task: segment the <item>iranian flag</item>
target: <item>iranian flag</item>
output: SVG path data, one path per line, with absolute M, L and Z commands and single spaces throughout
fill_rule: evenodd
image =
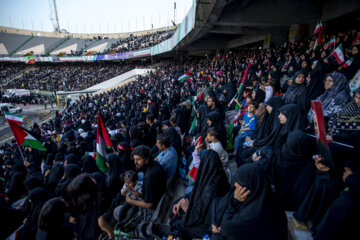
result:
M 321 44 L 321 31 L 320 31 L 318 36 L 315 42 L 315 44 L 313 50 L 314 51 L 319 48 L 320 48 Z
M 7 121 L 10 121 L 17 124 L 17 125 L 21 125 L 23 122 L 23 117 L 20 115 L 18 115 L 12 114 L 8 112 L 3 112 L 5 113 L 5 117 Z
M 352 63 L 353 61 L 353 57 L 352 57 L 346 61 L 343 65 L 344 69 L 345 68 L 349 67 Z
M 182 82 L 190 78 L 190 74 L 187 72 L 188 73 L 184 74 L 178 78 L 178 81 Z
M 324 117 L 322 107 L 321 101 L 311 101 L 311 106 L 313 114 L 314 123 L 314 127 L 316 135 L 318 146 L 318 151 L 324 158 L 327 162 L 332 163 L 332 158 L 331 153 L 328 146 L 326 138 L 326 130 Z
M 25 63 L 29 65 L 30 64 L 35 64 L 35 57 L 33 56 L 27 56 L 25 59 Z
M 342 44 L 341 44 L 330 54 L 336 58 L 338 64 L 341 65 L 344 61 L 345 60 L 344 57 L 342 46 Z
M 97 130 L 96 149 L 96 163 L 99 169 L 100 169 L 104 174 L 107 168 L 106 163 L 105 165 L 106 149 L 114 148 L 113 147 L 113 146 L 110 139 L 103 122 L 101 118 L 100 114 L 98 114 L 97 119 Z
M 37 149 L 41 151 L 47 151 L 47 149 L 43 146 L 41 142 L 32 135 L 30 131 L 22 127 L 11 121 L 8 121 L 8 123 L 16 141 L 18 146 L 29 146 L 34 149 Z
M 336 39 L 334 35 L 330 40 L 326 43 L 325 50 L 329 49 L 331 47 L 335 46 L 335 43 Z
M 96 152 L 85 152 L 85 156 L 90 156 L 94 158 L 95 161 L 96 159 Z
M 314 31 L 314 35 L 315 35 L 320 32 L 322 31 L 323 27 L 321 21 L 319 21 L 316 26 Z

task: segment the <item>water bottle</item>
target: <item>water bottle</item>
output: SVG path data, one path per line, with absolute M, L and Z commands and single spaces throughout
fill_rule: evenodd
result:
M 208 234 L 206 234 L 203 239 L 204 240 L 210 240 L 210 238 Z

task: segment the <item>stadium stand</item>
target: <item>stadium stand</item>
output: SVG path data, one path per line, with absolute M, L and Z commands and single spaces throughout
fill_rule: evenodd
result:
M 80 239 L 102 238 L 107 239 L 247 239 L 302 240 L 353 239 L 357 232 L 360 209 L 360 56 L 359 1 L 274 1 L 210 1 L 204 2 L 196 1 L 175 33 L 158 33 L 117 39 L 105 52 L 136 56 L 136 51 L 151 46 L 151 55 L 125 60 L 99 59 L 92 55 L 75 58 L 80 62 L 36 62 L 30 66 L 23 63 L 1 63 L 0 80 L 25 69 L 24 74 L 6 83 L 6 88 L 21 88 L 53 91 L 66 90 L 97 90 L 100 85 L 116 88 L 94 94 L 84 93 L 80 96 L 65 98 L 64 107 L 43 124 L 33 124 L 29 131 L 12 124 L 17 139 L 0 146 L 0 155 L 3 166 L 1 186 L 1 209 L 5 212 L 7 228 L 0 232 L 4 238 L 13 233 L 21 239 L 50 238 L 55 234 L 62 239 L 73 239 L 75 235 Z M 135 71 L 140 67 L 153 69 L 118 87 L 114 84 L 117 76 Z M 49 217 L 50 209 L 60 216 Z M 22 119 L 15 116 L 7 116 L 13 121 Z M 12 102 L 21 102 L 22 98 L 12 98 Z M 94 45 L 102 40 L 94 40 Z

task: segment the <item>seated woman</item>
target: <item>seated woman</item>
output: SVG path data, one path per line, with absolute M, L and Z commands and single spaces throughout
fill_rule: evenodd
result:
M 278 118 L 280 127 L 275 128 L 278 125 L 274 125 L 275 132 L 272 133 L 275 134 L 271 136 L 268 142 L 264 142 L 264 145 L 260 147 L 269 147 L 275 152 L 279 150 L 283 144 L 285 144 L 289 132 L 299 129 L 299 130 L 303 130 L 304 126 L 301 111 L 297 105 L 293 104 L 288 104 L 279 108 L 279 113 Z M 242 164 L 246 161 L 246 158 L 243 158 L 242 153 L 239 153 L 236 159 L 238 166 Z
M 272 145 L 278 134 L 281 129 L 281 125 L 278 118 L 279 114 L 279 108 L 283 106 L 284 104 L 282 97 L 278 96 L 273 96 L 268 102 L 266 108 L 266 112 L 263 120 L 261 124 L 252 137 L 247 137 L 247 141 L 251 141 L 246 146 L 248 149 L 243 151 L 245 158 L 249 156 L 254 152 L 261 147 L 265 145 Z M 251 149 L 247 155 L 244 152 L 248 150 Z
M 79 174 L 67 187 L 67 193 L 69 197 L 70 201 L 71 222 L 76 223 L 77 233 L 77 239 L 96 239 L 100 233 L 100 229 L 106 232 L 109 238 L 109 239 L 113 239 L 114 235 L 113 229 L 109 225 L 104 218 L 104 213 L 106 210 L 103 204 L 103 201 L 98 194 L 98 188 L 94 180 L 89 175 L 85 174 Z
M 323 219 L 316 230 L 313 235 L 315 240 L 342 239 L 353 239 L 358 233 L 358 229 L 359 223 L 358 219 L 360 212 L 360 190 L 359 186 L 360 182 L 360 177 L 359 168 L 356 170 L 346 167 L 343 175 L 343 179 L 348 189 L 341 192 L 339 196 L 334 200 L 328 209 Z
M 264 102 L 265 96 L 265 91 L 260 88 L 258 88 L 253 90 L 251 96 L 252 96 L 252 100 L 255 104 L 256 108 L 255 115 L 256 115 L 258 120 L 257 127 L 259 127 L 263 120 L 265 115 L 266 109 Z
M 203 238 L 205 234 L 210 234 L 211 220 L 211 203 L 214 198 L 224 196 L 229 191 L 230 187 L 220 159 L 218 153 L 212 150 L 206 150 L 201 156 L 200 165 L 196 177 L 193 190 L 189 196 L 180 199 L 173 207 L 170 224 L 173 232 L 176 236 L 181 236 L 182 239 Z
M 212 230 L 213 234 L 211 239 L 265 239 L 284 240 L 288 239 L 287 232 L 287 220 L 284 212 L 280 207 L 276 199 L 271 190 L 270 184 L 268 180 L 265 172 L 261 167 L 256 164 L 244 164 L 236 170 L 234 188 L 222 198 L 214 199 L 212 207 Z
M 334 115 L 340 111 L 343 106 L 349 102 L 351 98 L 350 95 L 350 90 L 347 78 L 343 74 L 336 72 L 330 73 L 325 76 L 324 84 L 325 92 L 315 99 L 317 101 L 322 101 L 322 106 L 323 112 L 326 122 Z M 308 120 L 311 124 L 313 120 L 313 115 L 311 109 L 308 114 Z
M 312 230 L 315 231 L 319 223 L 325 214 L 331 203 L 334 200 L 338 193 L 338 187 L 337 180 L 334 176 L 334 168 L 331 159 L 326 159 L 320 155 L 314 155 L 315 165 L 317 169 L 315 180 L 312 185 L 305 198 L 299 208 L 294 214 L 294 219 L 293 220 L 297 229 L 309 229 L 305 224 L 307 221 L 311 221 Z
M 305 81 L 305 73 L 301 71 L 299 71 L 295 73 L 294 78 L 295 76 L 295 81 L 290 85 L 285 93 L 284 98 L 285 104 L 295 103 L 296 105 L 299 96 L 300 96 L 305 92 L 306 88 L 304 83 Z
M 336 141 L 344 143 L 355 146 L 360 146 L 360 88 L 358 88 L 354 93 L 353 97 L 348 104 L 347 104 L 335 115 L 329 120 L 328 125 L 328 133 L 327 140 L 332 141 Z M 340 170 L 337 174 L 340 178 L 342 175 L 342 170 L 344 166 L 349 159 L 357 153 L 354 151 L 356 148 L 353 149 L 339 145 L 331 143 L 329 143 L 329 147 L 332 153 L 334 162 L 335 164 L 335 168 Z
M 36 240 L 70 240 L 74 239 L 74 234 L 70 225 L 64 222 L 64 218 L 66 210 L 66 203 L 60 198 L 52 198 L 45 203 L 41 209 L 38 219 L 38 228 L 36 236 Z
M 40 211 L 45 202 L 47 202 L 51 197 L 52 199 L 53 195 L 45 189 L 41 187 L 39 187 L 30 191 L 28 197 L 27 201 L 28 201 L 30 208 L 23 227 L 18 236 L 18 239 L 35 239 L 37 232 L 37 227 Z
M 286 143 L 282 146 L 280 150 L 275 153 L 270 167 L 271 176 L 274 180 L 276 194 L 279 198 L 285 210 L 293 211 L 298 209 L 300 205 L 303 201 L 307 194 L 315 177 L 315 165 L 314 167 L 312 156 L 315 152 L 316 143 L 314 138 L 312 138 L 300 130 L 296 130 L 289 133 Z

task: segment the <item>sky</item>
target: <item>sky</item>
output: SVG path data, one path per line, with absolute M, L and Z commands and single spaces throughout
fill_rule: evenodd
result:
M 57 9 L 60 29 L 65 29 L 71 33 L 116 33 L 140 31 L 155 28 L 171 26 L 174 19 L 174 2 L 176 2 L 176 23 L 180 23 L 192 5 L 193 0 L 96 0 L 56 0 Z M 50 16 L 50 5 L 49 0 L 0 0 L 0 26 L 39 31 L 53 32 L 54 28 Z

